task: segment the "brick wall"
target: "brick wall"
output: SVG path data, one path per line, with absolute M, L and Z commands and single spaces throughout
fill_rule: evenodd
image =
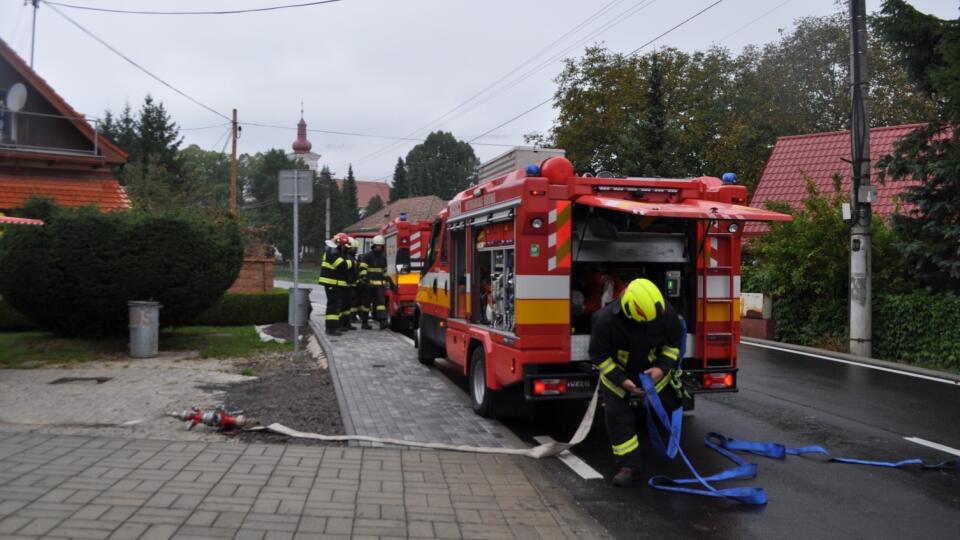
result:
M 245 257 L 238 278 L 230 288 L 227 293 L 244 293 L 265 292 L 273 290 L 273 271 L 274 259 L 261 257 Z

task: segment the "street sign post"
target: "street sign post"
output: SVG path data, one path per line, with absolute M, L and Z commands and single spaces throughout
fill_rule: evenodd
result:
M 304 325 L 299 286 L 299 202 L 313 202 L 313 195 L 312 172 L 296 170 L 281 170 L 278 175 L 279 187 L 278 191 L 280 203 L 293 203 L 293 288 L 289 297 L 288 322 L 293 328 L 294 340 L 294 361 L 299 358 L 299 328 Z

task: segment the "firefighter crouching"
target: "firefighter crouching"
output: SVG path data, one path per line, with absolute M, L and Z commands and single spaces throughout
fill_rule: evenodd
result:
M 350 267 L 347 271 L 346 276 L 346 284 L 345 299 L 341 309 L 341 330 L 354 330 L 357 328 L 351 324 L 359 311 L 358 285 L 359 277 L 359 268 L 356 255 L 359 244 L 359 240 L 348 236 L 349 241 L 346 247 L 347 256 L 351 263 Z
M 347 276 L 353 265 L 352 261 L 348 256 L 347 249 L 350 239 L 345 233 L 339 233 L 326 242 L 326 248 L 322 257 L 321 272 L 318 283 L 324 286 L 326 297 L 325 328 L 328 335 L 340 335 L 342 309 L 348 297 Z
M 377 235 L 372 240 L 372 248 L 360 258 L 360 276 L 362 297 L 360 308 L 360 316 L 362 320 L 361 329 L 373 329 L 368 321 L 371 309 L 381 330 L 387 328 L 386 313 L 386 297 L 384 287 L 386 283 L 386 264 L 385 241 L 382 235 Z
M 589 354 L 590 360 L 596 364 L 600 373 L 600 392 L 605 402 L 605 423 L 615 459 L 620 468 L 613 479 L 614 486 L 630 485 L 641 466 L 635 411 L 630 404 L 631 397 L 642 397 L 644 393 L 638 379 L 641 371 L 649 375 L 668 414 L 682 404 L 683 389 L 678 373 L 680 342 L 684 338 L 679 316 L 654 283 L 646 279 L 635 279 L 627 287 L 619 300 L 609 303 L 593 315 Z M 636 414 L 643 415 L 643 409 L 638 407 Z

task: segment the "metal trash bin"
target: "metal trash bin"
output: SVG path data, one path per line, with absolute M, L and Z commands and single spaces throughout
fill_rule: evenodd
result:
M 159 311 L 162 307 L 159 302 L 147 301 L 128 301 L 129 313 L 129 355 L 133 358 L 152 358 L 158 356 Z
M 288 323 L 292 326 L 306 326 L 308 322 L 310 306 L 310 297 L 311 289 L 302 287 L 295 290 L 298 294 L 296 298 L 294 294 L 295 289 L 291 288 L 288 289 L 289 294 L 288 307 Z

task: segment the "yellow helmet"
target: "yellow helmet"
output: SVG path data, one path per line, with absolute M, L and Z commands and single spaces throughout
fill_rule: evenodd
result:
M 662 293 L 654 283 L 644 277 L 631 281 L 621 296 L 621 309 L 627 317 L 639 322 L 647 322 L 656 319 L 665 308 L 665 303 Z

